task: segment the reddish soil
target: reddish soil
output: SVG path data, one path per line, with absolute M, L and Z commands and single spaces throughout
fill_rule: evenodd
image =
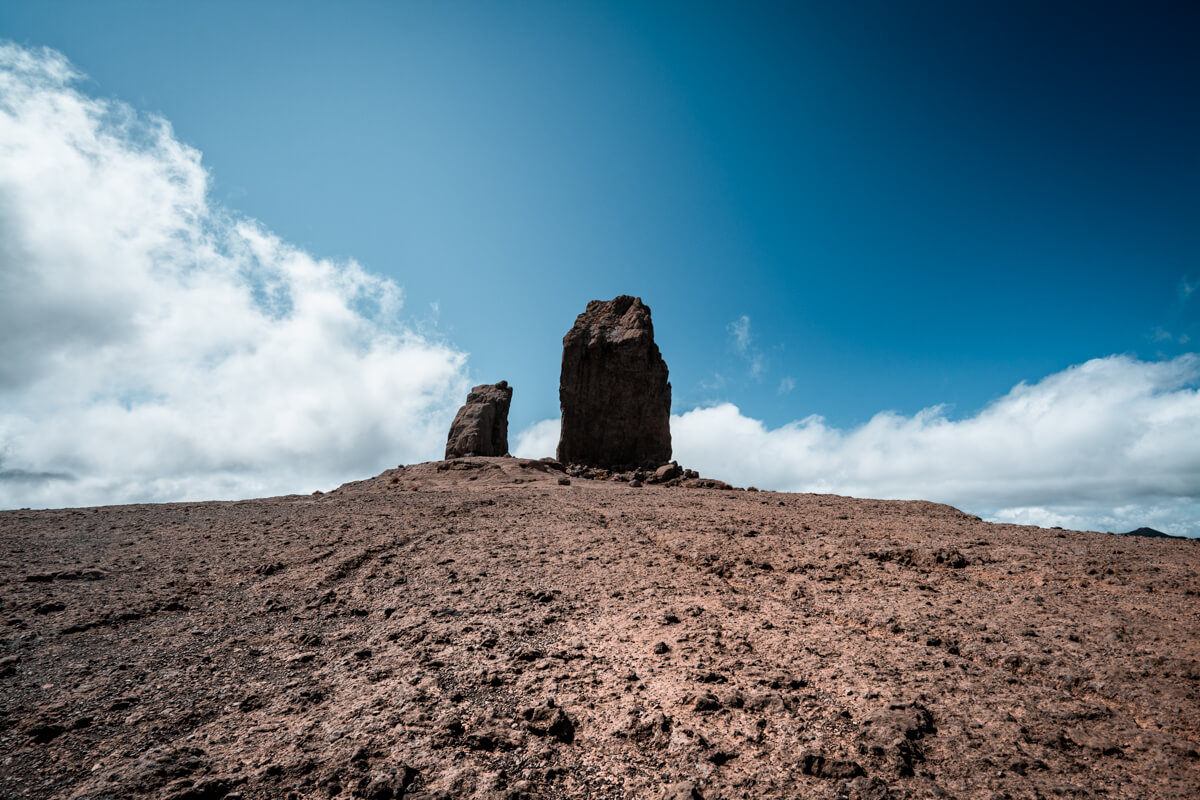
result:
M 570 479 L 539 462 L 478 458 L 400 468 L 327 494 L 257 500 L 0 513 L 0 798 L 674 798 L 1195 798 L 1200 784 L 1200 543 L 990 524 L 943 505 Z

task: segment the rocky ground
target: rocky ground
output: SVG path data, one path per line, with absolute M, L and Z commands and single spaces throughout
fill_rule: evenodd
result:
M 942 505 L 648 484 L 565 475 L 541 462 L 477 458 L 400 468 L 326 494 L 257 500 L 0 513 L 0 797 L 7 798 L 731 798 L 1195 798 L 1200 784 L 1200 543 L 990 524 Z

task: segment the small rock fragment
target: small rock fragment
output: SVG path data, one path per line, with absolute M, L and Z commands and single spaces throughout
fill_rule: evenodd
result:
M 220 800 L 227 797 L 234 784 L 229 778 L 219 777 L 211 777 L 202 779 L 193 785 L 182 789 L 166 796 L 167 800 Z
M 397 769 L 374 774 L 363 790 L 361 796 L 368 800 L 398 800 L 404 796 L 419 774 L 417 770 L 408 766 L 401 766 Z
M 31 739 L 36 743 L 43 744 L 50 742 L 65 732 L 65 728 L 60 725 L 49 723 L 39 723 L 29 728 L 27 732 Z
M 668 786 L 664 791 L 663 800 L 705 800 L 693 781 L 685 781 Z
M 917 703 L 893 704 L 886 709 L 880 709 L 868 714 L 862 721 L 864 743 L 868 752 L 878 757 L 885 758 L 898 776 L 905 777 L 914 775 L 914 764 L 923 761 L 925 757 L 920 740 L 929 735 L 936 734 L 932 716 L 928 709 Z
M 560 708 L 556 707 L 552 700 L 548 700 L 544 705 L 524 709 L 521 713 L 522 718 L 526 720 L 528 730 L 536 736 L 548 736 L 564 743 L 572 743 L 575 735 L 575 727 L 573 722 L 567 714 Z
M 855 762 L 843 759 L 831 759 L 819 753 L 808 753 L 803 757 L 801 769 L 804 774 L 826 779 L 849 779 L 865 774 L 861 766 Z

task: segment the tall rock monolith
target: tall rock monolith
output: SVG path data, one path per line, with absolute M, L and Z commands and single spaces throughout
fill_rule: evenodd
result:
M 591 301 L 564 338 L 560 388 L 561 430 L 557 453 L 558 461 L 609 467 L 655 467 L 671 460 L 671 441 L 669 421 L 671 391 L 667 367 L 654 340 L 650 309 L 637 297 L 619 296 L 611 301 Z
M 458 412 L 449 431 L 445 455 L 446 459 L 464 456 L 508 456 L 508 416 L 513 390 L 505 380 L 495 384 L 475 386 L 470 392 L 465 403 Z

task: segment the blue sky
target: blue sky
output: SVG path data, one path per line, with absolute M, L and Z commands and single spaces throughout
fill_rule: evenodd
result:
M 0 9 L 0 40 L 60 52 L 82 76 L 77 92 L 171 122 L 174 138 L 201 153 L 211 205 L 252 220 L 313 257 L 353 261 L 404 290 L 403 322 L 411 334 L 460 354 L 466 382 L 507 380 L 515 386 L 511 425 L 515 433 L 556 416 L 560 338 L 589 299 L 636 293 L 652 306 L 659 342 L 671 370 L 676 415 L 728 402 L 769 431 L 820 414 L 826 425 L 848 434 L 887 410 L 907 419 L 938 405 L 945 421 L 969 421 L 1024 382 L 1031 385 L 1095 358 L 1166 364 L 1195 350 L 1200 330 L 1200 115 L 1200 9 L 1193 3 L 920 2 L 734 3 L 100 3 L 8 1 Z M 1189 461 L 1170 497 L 1195 505 L 1198 479 Z M 1194 392 L 1195 375 L 1167 390 Z

